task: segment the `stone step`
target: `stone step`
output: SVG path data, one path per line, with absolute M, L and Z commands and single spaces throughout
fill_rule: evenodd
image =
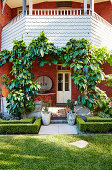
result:
M 67 118 L 65 117 L 51 117 L 51 124 L 64 124 L 65 123 L 66 125 L 67 121 Z

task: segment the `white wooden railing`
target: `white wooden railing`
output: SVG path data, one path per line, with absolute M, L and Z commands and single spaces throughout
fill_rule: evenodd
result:
M 33 9 L 32 11 L 32 15 L 84 15 L 84 9 Z M 87 9 L 87 15 L 90 15 L 91 14 L 91 10 L 89 9 Z M 26 15 L 29 15 L 29 10 L 27 10 L 26 13 Z
M 2 27 L 2 31 L 3 30 L 7 28 L 13 24 L 14 23 L 21 19 L 23 17 L 23 13 L 22 12 L 14 18 L 5 25 Z
M 110 26 L 112 30 L 112 25 L 99 15 L 98 15 L 95 11 L 93 15 L 95 19 L 100 21 L 102 23 L 108 26 L 109 28 Z
M 84 9 L 33 9 L 32 11 L 32 15 L 84 15 Z M 6 29 L 8 27 L 14 23 L 16 22 L 23 17 L 23 13 L 21 13 L 18 15 L 10 21 L 5 25 L 2 27 L 2 30 Z M 90 9 L 87 9 L 87 15 L 91 15 L 92 13 Z M 26 15 L 29 15 L 29 10 L 26 10 Z

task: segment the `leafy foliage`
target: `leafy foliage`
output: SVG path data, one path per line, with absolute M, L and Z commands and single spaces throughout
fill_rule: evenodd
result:
M 98 115 L 99 117 L 104 118 L 110 118 L 110 115 L 107 114 L 103 112 L 99 112 Z
M 7 103 L 9 103 L 7 107 L 7 111 L 13 115 L 14 115 L 14 117 L 18 116 L 18 114 L 25 113 L 25 114 L 35 108 L 35 106 L 33 100 L 33 96 L 37 94 L 37 92 L 40 87 L 38 83 L 33 80 L 33 75 L 31 72 L 31 68 L 33 64 L 33 62 L 32 58 L 28 55 L 28 51 L 23 41 L 14 41 L 14 46 L 11 52 L 4 50 L 6 52 L 1 52 L 1 59 L 2 65 L 7 62 L 7 61 L 13 63 L 11 73 L 13 77 L 11 80 L 5 75 L 4 74 L 1 78 L 4 85 L 6 85 L 7 88 L 10 89 L 10 93 L 8 95 L 7 99 Z M 7 60 L 4 59 L 6 58 Z
M 27 95 L 29 97 L 36 94 L 37 90 L 38 90 L 39 86 L 34 80 L 33 82 L 33 76 L 31 72 L 32 64 L 35 58 L 42 68 L 46 62 L 51 66 L 53 64 L 57 64 L 61 62 L 63 65 L 63 67 L 70 66 L 74 71 L 72 75 L 72 78 L 77 88 L 77 90 L 81 91 L 81 95 L 78 98 L 78 102 L 82 102 L 82 105 L 87 106 L 90 110 L 99 109 L 106 108 L 108 104 L 108 98 L 105 92 L 101 91 L 97 86 L 103 79 L 104 81 L 106 76 L 102 70 L 99 65 L 104 63 L 110 57 L 109 53 L 106 48 L 97 49 L 94 47 L 86 40 L 84 38 L 79 40 L 72 39 L 67 43 L 65 47 L 57 48 L 53 43 L 49 43 L 46 37 L 43 31 L 37 39 L 33 39 L 27 49 L 23 41 L 15 41 L 13 49 L 11 52 L 4 50 L 1 54 L 2 58 L 1 63 L 3 64 L 7 62 L 12 62 L 13 64 L 11 73 L 15 78 L 11 80 L 8 86 L 11 91 L 7 99 L 8 103 L 9 101 L 13 107 L 9 105 L 8 109 L 11 113 L 24 112 L 27 104 L 29 107 L 33 100 L 27 99 Z
M 42 105 L 41 105 L 43 113 L 44 112 L 48 112 L 48 107 L 50 107 L 52 105 L 44 99 L 42 99 Z
M 73 113 L 74 107 L 74 101 L 69 99 L 67 101 L 67 108 L 71 110 Z

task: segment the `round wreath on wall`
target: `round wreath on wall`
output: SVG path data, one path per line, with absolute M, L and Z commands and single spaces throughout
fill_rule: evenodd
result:
M 41 89 L 40 87 L 39 93 L 45 93 L 49 92 L 50 89 L 51 91 L 52 85 L 52 81 L 50 77 L 46 76 L 40 76 L 39 78 L 38 76 L 37 82 L 39 82 Z

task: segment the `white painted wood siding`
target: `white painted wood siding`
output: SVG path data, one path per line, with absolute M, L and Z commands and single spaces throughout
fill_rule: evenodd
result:
M 12 44 L 13 39 L 19 39 L 17 40 L 23 39 L 27 46 L 31 41 L 32 39 L 38 37 L 40 34 L 40 32 L 44 31 L 45 35 L 48 37 L 49 41 L 54 43 L 57 46 L 62 47 L 60 46 L 65 46 L 68 41 L 72 38 L 81 39 L 81 38 L 85 38 L 89 40 L 91 42 L 97 47 L 106 46 L 110 49 L 112 45 L 112 26 L 105 21 L 103 22 L 93 16 L 87 15 L 79 15 L 75 16 L 69 15 L 56 15 L 58 16 L 52 15 L 39 15 L 41 16 L 33 15 L 31 16 L 27 15 L 18 21 L 2 31 L 2 36 L 1 34 L 2 39 L 1 42 L 2 40 L 1 46 L 2 50 L 5 49 L 11 50 L 13 46 L 13 42 Z
M 35 36 L 35 38 L 38 37 L 40 34 L 40 32 L 44 31 L 45 35 L 48 37 L 49 41 L 53 42 L 55 45 L 61 47 L 61 46 L 65 46 L 66 42 L 73 38 L 79 39 L 80 38 L 85 38 L 90 40 L 90 31 L 91 27 L 90 16 L 26 16 L 21 19 L 7 28 L 2 31 L 2 41 L 1 45 L 2 50 L 5 49 L 11 50 L 13 46 L 13 42 L 12 44 L 13 39 L 18 39 L 18 40 L 22 39 L 22 35 L 23 37 L 23 39 L 27 45 L 28 45 Z
M 85 38 L 90 40 L 90 16 L 28 16 L 27 15 L 26 20 L 25 40 L 27 44 L 30 42 L 31 42 L 32 38 L 35 37 L 39 36 L 40 32 L 44 31 L 45 35 L 48 37 L 49 41 L 54 43 L 57 46 L 62 47 L 60 46 L 65 46 L 68 41 L 72 38 L 76 38 L 77 39 L 81 38 Z
M 1 36 L 1 50 L 6 49 L 11 50 L 13 46 L 13 41 L 14 39 L 18 40 L 22 40 L 23 39 L 24 41 L 25 31 L 25 18 L 21 18 L 21 19 L 14 23 L 10 26 L 2 31 Z
M 101 18 L 98 19 L 95 18 L 96 17 L 91 16 L 91 41 L 95 46 L 99 48 L 99 47 L 103 47 L 104 46 L 108 47 L 108 49 L 112 49 L 112 25 L 105 21 L 103 18 L 99 17 Z M 98 20 L 101 19 L 102 19 L 100 20 Z

